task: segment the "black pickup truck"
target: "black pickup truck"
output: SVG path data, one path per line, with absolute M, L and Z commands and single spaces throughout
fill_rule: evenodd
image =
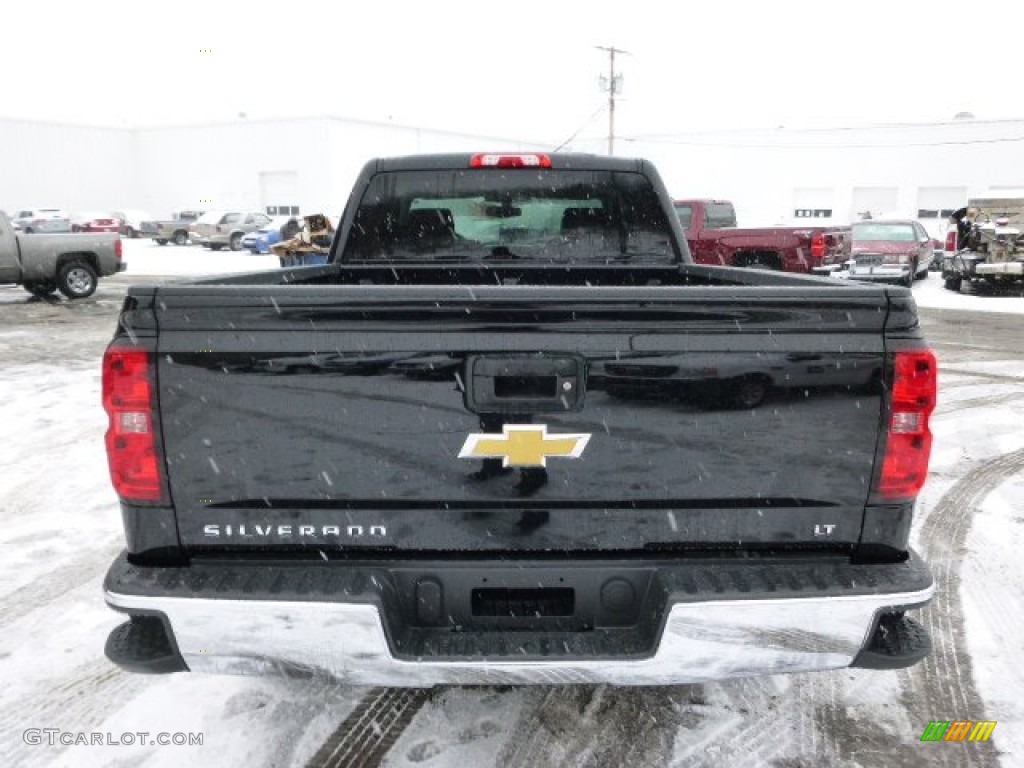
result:
M 693 263 L 670 198 L 654 168 L 646 161 L 580 155 L 466 154 L 375 160 L 366 165 L 346 206 L 328 264 L 130 289 L 103 365 L 103 400 L 111 422 L 105 441 L 128 544 L 105 577 L 105 601 L 129 618 L 108 637 L 106 655 L 128 671 L 319 675 L 363 685 L 595 682 L 657 684 L 846 667 L 899 668 L 925 657 L 931 640 L 905 612 L 928 603 L 934 588 L 929 569 L 907 545 L 914 501 L 928 470 L 937 363 L 922 338 L 910 290 Z

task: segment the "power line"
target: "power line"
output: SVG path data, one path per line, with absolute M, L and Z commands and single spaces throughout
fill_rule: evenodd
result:
M 605 105 L 602 104 L 598 109 L 587 118 L 572 135 L 556 147 L 552 152 L 558 152 L 577 137 L 596 116 L 605 109 Z
M 921 147 L 1008 143 L 1024 141 L 1024 136 L 987 139 L 954 140 L 930 142 L 909 142 L 858 144 L 787 144 L 783 143 L 767 144 L 726 143 L 634 137 L 620 137 L 624 142 L 639 143 L 662 144 L 685 146 L 748 149 L 834 149 L 889 148 Z

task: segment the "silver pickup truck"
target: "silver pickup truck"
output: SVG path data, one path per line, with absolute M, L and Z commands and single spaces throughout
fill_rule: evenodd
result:
M 169 241 L 179 246 L 187 245 L 189 241 L 190 227 L 206 212 L 202 211 L 187 210 L 171 214 L 171 220 L 147 221 L 141 223 L 140 236 L 151 238 L 159 245 L 166 245 Z
M 19 284 L 34 295 L 45 296 L 58 290 L 70 299 L 86 298 L 96 290 L 99 277 L 111 275 L 125 270 L 126 265 L 122 258 L 122 243 L 117 233 L 73 234 L 36 234 L 22 237 L 14 230 L 8 217 L 0 213 L 0 284 Z

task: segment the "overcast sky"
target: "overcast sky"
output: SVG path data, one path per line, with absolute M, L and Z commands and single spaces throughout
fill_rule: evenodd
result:
M 501 2 L 308 2 L 304 0 L 229 2 L 182 0 L 165 3 L 120 0 L 4 4 L 5 33 L 0 56 L 8 87 L 0 109 L 1 116 L 121 125 L 173 123 L 293 115 L 328 114 L 556 142 L 583 128 L 581 136 L 603 136 L 608 127 L 606 100 L 597 79 L 608 70 L 608 55 L 594 46 L 615 46 L 630 52 L 616 59 L 624 79 L 616 114 L 617 134 L 632 137 L 744 128 L 948 120 L 962 110 L 983 119 L 1024 118 L 1018 90 L 1024 58 L 1017 41 L 1024 32 L 1024 3 L 1020 0 L 965 2 L 902 0 L 774 0 L 652 0 L 521 0 Z

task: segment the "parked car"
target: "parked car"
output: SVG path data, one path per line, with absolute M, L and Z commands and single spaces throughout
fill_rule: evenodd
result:
M 918 221 L 906 219 L 902 220 L 868 220 L 856 222 L 852 225 L 851 255 L 848 277 L 852 279 L 879 282 L 894 282 L 909 288 L 915 279 L 927 277 L 934 255 L 932 239 Z
M 151 238 L 159 245 L 166 245 L 169 241 L 180 246 L 186 245 L 189 241 L 189 227 L 204 215 L 205 211 L 186 210 L 176 213 L 172 213 L 170 220 L 150 221 L 142 221 L 140 232 L 141 236 Z
M 41 233 L 58 233 L 71 231 L 70 217 L 64 210 L 56 208 L 42 208 L 38 209 L 28 209 L 18 212 L 13 221 L 15 229 L 26 234 Z
M 119 219 L 120 223 L 119 231 L 123 236 L 131 238 L 139 237 L 142 230 L 142 222 L 150 220 L 153 218 L 150 214 L 144 211 L 136 209 L 125 209 L 114 212 L 114 216 Z
M 292 216 L 271 217 L 271 221 L 266 225 L 255 231 L 245 235 L 242 240 L 243 247 L 255 254 L 270 254 L 271 246 L 285 239 L 284 234 L 285 227 L 292 226 L 297 233 L 301 228 L 297 218 Z M 294 223 L 289 225 L 289 221 Z
M 245 211 L 214 211 L 206 214 L 194 222 L 189 229 L 191 240 L 212 250 L 219 250 L 226 247 L 236 251 L 242 249 L 242 240 L 245 235 L 268 225 L 271 220 L 269 216 L 261 212 Z
M 110 213 L 94 212 L 86 212 L 72 215 L 70 222 L 72 232 L 118 232 L 120 227 L 120 221 L 116 216 Z

